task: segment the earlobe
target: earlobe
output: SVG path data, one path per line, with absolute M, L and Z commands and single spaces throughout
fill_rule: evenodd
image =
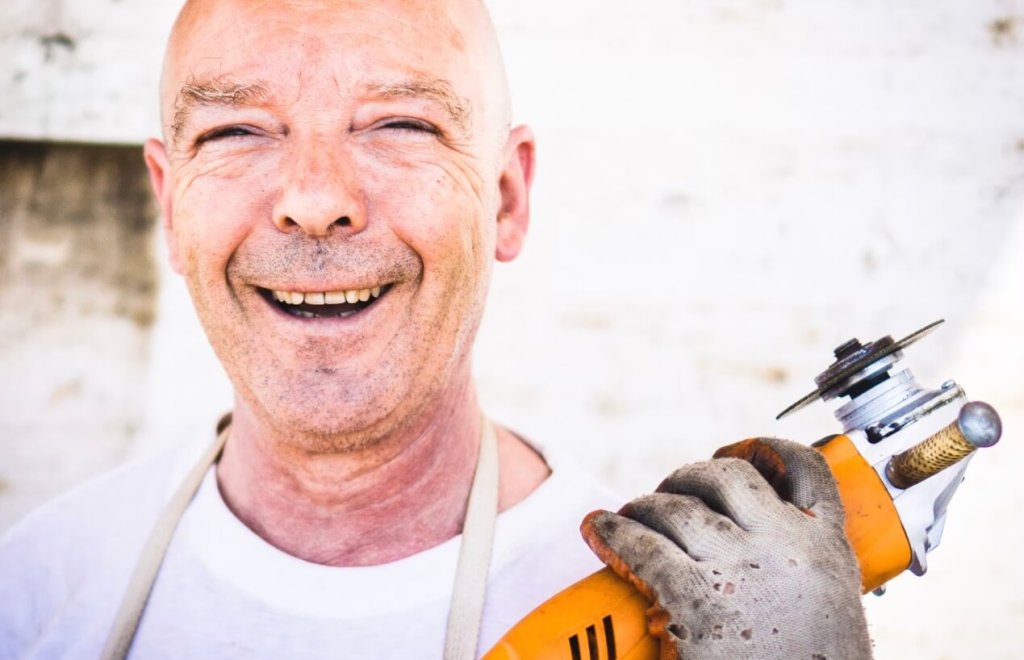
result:
M 501 202 L 497 217 L 497 235 L 495 256 L 500 261 L 510 261 L 516 257 L 522 249 L 529 223 L 529 195 L 532 182 L 535 157 L 535 145 L 532 132 L 527 126 L 519 126 L 512 129 L 505 150 L 505 161 L 499 182 Z
M 150 138 L 144 145 L 144 158 L 149 174 L 150 182 L 159 205 L 162 219 L 162 226 L 169 256 L 170 263 L 175 272 L 182 273 L 181 264 L 176 237 L 173 230 L 173 211 L 171 199 L 170 170 L 165 147 L 161 141 Z

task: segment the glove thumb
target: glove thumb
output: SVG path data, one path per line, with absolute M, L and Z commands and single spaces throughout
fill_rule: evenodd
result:
M 841 525 L 843 521 L 843 509 L 836 482 L 822 454 L 814 449 L 802 444 L 776 438 L 753 438 L 725 446 L 715 451 L 714 458 L 732 457 L 746 460 L 754 466 L 781 498 L 814 515 L 838 520 Z

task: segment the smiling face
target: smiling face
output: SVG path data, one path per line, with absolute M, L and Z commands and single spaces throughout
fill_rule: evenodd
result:
M 163 211 L 173 266 L 184 276 L 202 324 L 237 392 L 236 415 L 249 413 L 285 436 L 318 438 L 324 448 L 358 447 L 421 418 L 465 389 L 469 379 L 469 352 L 482 312 L 493 258 L 512 259 L 518 252 L 528 219 L 527 197 L 533 158 L 532 138 L 525 127 L 509 131 L 503 73 L 487 17 L 476 2 L 239 2 L 190 2 L 179 19 L 169 47 L 162 88 L 166 143 L 147 142 L 146 159 Z

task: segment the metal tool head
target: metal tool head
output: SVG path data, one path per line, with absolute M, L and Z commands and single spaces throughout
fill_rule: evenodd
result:
M 848 340 L 834 350 L 835 362 L 813 380 L 818 386 L 816 390 L 803 397 L 780 413 L 775 419 L 779 420 L 818 399 L 827 400 L 846 395 L 853 397 L 888 377 L 888 371 L 900 357 L 903 349 L 929 333 L 945 320 L 939 319 L 896 342 L 888 335 L 867 344 L 862 344 L 855 338 Z
M 985 448 L 993 446 L 999 441 L 1002 431 L 1002 425 L 1000 417 L 992 406 L 982 401 L 967 402 L 961 409 L 957 421 L 957 425 L 965 440 L 975 448 Z

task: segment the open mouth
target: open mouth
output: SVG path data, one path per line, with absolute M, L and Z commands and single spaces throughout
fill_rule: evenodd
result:
M 354 315 L 373 305 L 390 290 L 391 284 L 371 288 L 320 292 L 299 292 L 259 288 L 259 292 L 268 302 L 284 312 L 295 317 L 311 319 L 320 318 L 341 318 Z

